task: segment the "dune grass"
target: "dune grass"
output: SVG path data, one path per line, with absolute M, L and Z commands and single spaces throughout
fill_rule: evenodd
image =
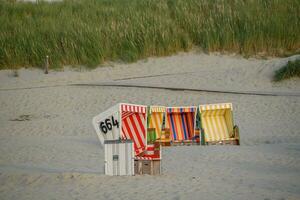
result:
M 274 80 L 276 81 L 280 81 L 286 79 L 288 79 L 294 77 L 299 77 L 300 79 L 300 59 L 298 59 L 294 61 L 289 61 L 286 65 L 279 69 L 280 70 L 275 71 Z
M 169 55 L 181 51 L 187 51 L 194 47 L 199 47 L 208 52 L 213 51 L 222 51 L 235 52 L 245 55 L 253 55 L 261 53 L 268 55 L 283 55 L 287 53 L 298 53 L 300 46 L 300 0 L 251 0 L 247 1 L 239 0 L 129 0 L 69 0 L 51 3 L 41 2 L 37 4 L 31 3 L 18 3 L 0 0 L 0 69 L 22 67 L 26 66 L 43 67 L 46 55 L 50 55 L 50 68 L 60 67 L 64 65 L 78 65 L 95 66 L 109 60 L 120 60 L 128 62 L 151 56 L 160 56 Z

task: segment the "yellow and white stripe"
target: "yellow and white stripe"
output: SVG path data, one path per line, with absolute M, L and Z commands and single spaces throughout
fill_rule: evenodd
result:
M 230 135 L 233 130 L 232 108 L 232 104 L 230 103 L 223 103 L 219 104 L 215 104 L 201 105 L 199 107 L 201 115 L 201 124 L 205 134 L 205 141 L 208 142 L 215 142 L 223 140 L 228 140 L 230 139 Z
M 203 111 L 209 110 L 222 109 L 229 109 L 233 110 L 232 103 L 222 103 L 218 104 L 211 104 L 201 105 L 199 106 L 200 110 L 200 114 Z
M 154 112 L 155 113 L 165 113 L 166 111 L 166 107 L 162 106 L 150 106 L 150 113 Z
M 161 136 L 163 120 L 163 116 L 166 111 L 166 108 L 162 106 L 151 106 L 150 109 L 150 121 L 149 128 L 155 128 L 156 132 L 156 138 L 160 138 Z

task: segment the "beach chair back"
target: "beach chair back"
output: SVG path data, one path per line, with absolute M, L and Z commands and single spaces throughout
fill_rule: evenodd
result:
M 117 104 L 98 115 L 94 117 L 92 122 L 100 142 L 102 146 L 106 140 L 119 140 L 121 136 L 120 133 L 120 113 L 119 104 Z
M 171 136 L 173 141 L 185 141 L 192 140 L 195 134 L 195 126 L 196 112 L 197 110 L 195 106 L 190 106 L 192 107 L 167 107 L 166 111 L 167 113 L 166 128 L 170 129 Z
M 142 105 L 125 104 L 121 104 L 121 131 L 122 139 L 130 139 L 133 141 L 134 145 L 135 155 L 138 155 L 144 151 L 145 151 L 147 143 L 146 137 L 147 131 L 147 107 Z

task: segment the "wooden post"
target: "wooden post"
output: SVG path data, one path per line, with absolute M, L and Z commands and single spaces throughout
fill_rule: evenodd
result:
M 49 66 L 49 57 L 47 54 L 46 58 L 45 67 L 45 74 L 48 74 Z

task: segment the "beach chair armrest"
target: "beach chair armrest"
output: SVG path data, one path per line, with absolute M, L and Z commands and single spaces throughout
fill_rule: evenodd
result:
M 233 129 L 234 134 L 234 138 L 239 139 L 239 128 L 236 124 Z
M 230 133 L 229 137 L 232 138 L 238 139 L 239 137 L 239 129 L 237 125 L 236 124 L 233 128 L 233 129 Z

